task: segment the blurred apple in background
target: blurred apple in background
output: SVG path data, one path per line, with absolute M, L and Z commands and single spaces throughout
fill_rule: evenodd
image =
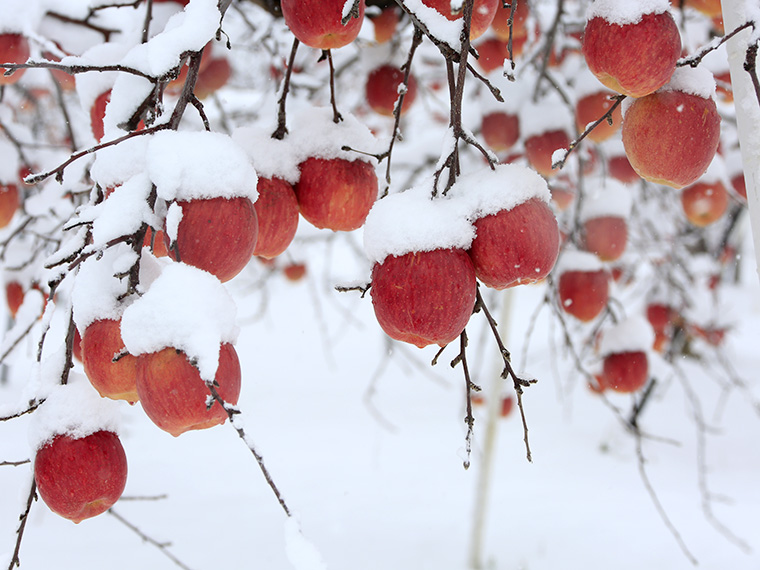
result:
M 474 267 L 469 255 L 463 249 L 437 249 L 430 251 L 412 252 L 398 256 L 389 255 L 382 262 L 373 265 L 371 293 L 373 306 L 378 323 L 391 338 L 416 345 L 421 348 L 431 344 L 445 345 L 457 339 L 468 322 L 474 306 L 477 286 Z
M 365 2 L 361 0 L 359 4 L 359 13 L 357 18 L 351 18 L 344 26 L 341 21 L 346 0 L 281 0 L 282 14 L 286 24 L 293 34 L 304 44 L 316 49 L 326 50 L 339 48 L 349 44 L 358 36 L 364 18 Z
M 400 93 L 399 89 L 403 86 L 404 71 L 390 64 L 385 64 L 373 70 L 368 76 L 365 88 L 365 93 L 368 104 L 375 112 L 385 116 L 392 116 Z M 406 91 L 400 113 L 405 114 L 415 101 L 417 92 L 417 79 L 410 73 L 408 80 Z
M 576 102 L 576 125 L 580 133 L 584 132 L 588 125 L 598 120 L 606 114 L 615 102 L 611 98 L 614 94 L 608 91 L 598 91 L 582 97 Z M 622 120 L 622 113 L 619 105 L 612 114 L 612 124 L 605 120 L 598 124 L 587 136 L 591 140 L 595 142 L 601 142 L 611 137 L 619 130 Z
M 526 38 L 528 35 L 528 18 L 530 15 L 530 9 L 528 3 L 524 1 L 519 1 L 515 9 L 514 18 L 512 24 L 512 36 L 513 42 L 518 39 Z M 511 7 L 504 7 L 503 2 L 499 2 L 497 9 L 491 24 L 491 28 L 497 37 L 506 42 L 509 38 L 509 19 L 511 12 Z
M 22 64 L 28 60 L 30 55 L 30 47 L 27 38 L 21 34 L 11 33 L 4 33 L 0 35 L 0 63 Z M 22 68 L 9 75 L 0 72 L 0 86 L 5 85 L 9 85 L 15 83 L 21 78 L 26 70 Z
M 111 90 L 108 90 L 97 97 L 90 111 L 91 128 L 96 141 L 100 142 L 104 135 L 104 118 L 107 104 L 110 102 Z
M 298 183 L 294 186 L 302 216 L 317 228 L 325 228 L 337 231 L 352 231 L 362 226 L 378 195 L 378 181 L 373 165 L 360 159 L 351 161 L 340 158 L 329 159 L 309 158 L 299 165 L 301 174 Z
M 473 11 L 470 32 L 470 39 L 473 40 L 479 37 L 488 29 L 492 22 L 497 10 L 502 0 L 474 0 Z M 421 0 L 424 5 L 434 9 L 449 20 L 453 21 L 462 18 L 462 11 L 457 12 L 453 12 L 451 6 L 451 0 Z
M 224 423 L 228 416 L 219 403 L 215 402 L 211 406 L 207 406 L 207 401 L 210 396 L 210 392 L 198 371 L 190 362 L 184 353 L 172 347 L 168 347 L 158 352 L 142 354 L 137 357 L 137 389 L 141 404 L 146 414 L 158 427 L 176 437 L 189 430 L 205 429 Z M 215 377 L 218 393 L 225 402 L 233 405 L 237 403 L 241 387 L 241 371 L 237 353 L 231 344 L 223 343 L 220 348 L 218 368 Z
M 122 339 L 120 329 L 121 321 L 112 319 L 101 319 L 93 322 L 87 326 L 82 337 L 80 347 L 85 373 L 93 386 L 101 396 L 116 400 L 124 400 L 134 404 L 138 399 L 136 384 L 136 371 L 137 361 L 136 357 L 126 352 L 126 348 Z
M 608 354 L 604 357 L 602 379 L 604 386 L 618 392 L 627 393 L 638 391 L 645 386 L 649 376 L 648 358 L 646 352 L 640 351 L 632 351 Z
M 109 431 L 97 431 L 89 435 L 77 439 L 69 435 L 57 435 L 49 442 L 36 451 L 34 463 L 34 476 L 39 494 L 49 508 L 61 516 L 77 523 L 105 512 L 120 498 L 126 485 L 127 471 L 126 455 L 117 435 Z
M 6 296 L 6 300 L 11 317 L 15 318 L 19 308 L 23 302 L 25 293 L 22 285 L 16 281 L 11 281 L 6 284 L 5 288 Z
M 0 228 L 8 226 L 21 205 L 21 200 L 19 190 L 17 184 L 0 184 Z
M 237 197 L 231 198 L 218 197 L 175 202 L 182 209 L 182 216 L 177 229 L 176 244 L 173 248 L 169 236 L 165 229 L 164 241 L 170 257 L 214 274 L 223 282 L 232 279 L 245 267 L 252 256 L 257 239 L 258 225 L 255 209 L 250 199 L 246 197 Z
M 726 188 L 720 180 L 711 182 L 698 182 L 683 189 L 680 196 L 682 206 L 687 219 L 694 225 L 698 227 L 704 227 L 713 223 L 720 219 L 727 210 L 729 197 Z
M 381 9 L 378 13 L 370 14 L 368 10 L 366 14 L 372 23 L 374 28 L 374 38 L 377 43 L 386 43 L 392 38 L 396 31 L 400 20 L 399 8 L 394 4 Z
M 677 25 L 669 12 L 644 14 L 637 22 L 621 24 L 615 22 L 627 20 L 613 10 L 603 11 L 609 7 L 607 3 L 598 8 L 599 16 L 591 5 L 583 39 L 582 51 L 589 69 L 604 85 L 616 92 L 633 97 L 641 97 L 654 92 L 670 80 L 681 52 L 681 40 Z
M 198 78 L 194 87 L 194 92 L 197 98 L 203 100 L 225 85 L 226 85 L 232 75 L 232 67 L 226 57 L 217 57 L 209 60 L 206 66 L 199 70 Z
M 588 322 L 596 318 L 606 307 L 609 296 L 609 287 L 610 275 L 595 255 L 587 252 L 573 251 L 565 251 L 559 261 L 557 271 L 558 276 L 557 284 L 560 306 L 565 312 L 584 322 Z
M 540 174 L 546 177 L 551 177 L 559 171 L 552 169 L 553 162 L 552 157 L 554 152 L 559 149 L 567 149 L 571 141 L 570 137 L 565 129 L 555 129 L 528 137 L 525 141 L 525 154 L 531 166 Z
M 484 115 L 481 124 L 481 134 L 485 142 L 493 151 L 498 152 L 506 151 L 513 147 L 520 138 L 519 115 L 500 111 L 494 111 Z
M 305 264 L 301 263 L 290 263 L 283 268 L 283 273 L 286 278 L 287 279 L 292 282 L 297 282 L 301 280 L 306 274 L 307 269 Z

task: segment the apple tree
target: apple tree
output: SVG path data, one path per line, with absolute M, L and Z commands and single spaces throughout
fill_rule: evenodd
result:
M 656 416 L 663 375 L 683 376 L 682 361 L 711 362 L 726 379 L 722 390 L 753 397 L 723 352 L 732 324 L 724 305 L 739 285 L 745 218 L 756 221 L 760 147 L 751 135 L 760 127 L 757 9 L 750 1 L 498 0 L 92 0 L 4 0 L 0 13 L 0 227 L 0 256 L 9 323 L 2 342 L 4 423 L 31 416 L 29 461 L 10 462 L 32 470 L 8 568 L 21 565 L 27 521 L 39 497 L 56 514 L 76 522 L 108 512 L 124 493 L 128 458 L 120 443 L 118 415 L 137 402 L 150 423 L 174 436 L 229 423 L 237 431 L 288 519 L 292 508 L 261 455 L 239 399 L 248 373 L 240 359 L 238 308 L 258 298 L 265 313 L 267 284 L 283 277 L 296 283 L 313 270 L 314 258 L 340 248 L 342 268 L 328 267 L 320 277 L 331 289 L 318 295 L 329 312 L 333 297 L 353 296 L 370 307 L 389 347 L 416 346 L 411 361 L 441 368 L 443 359 L 461 373 L 466 469 L 483 417 L 484 457 L 495 452 L 486 436 L 500 416 L 518 415 L 525 455 L 530 462 L 532 361 L 514 356 L 506 336 L 512 291 L 529 287 L 542 291 L 532 319 L 519 323 L 529 344 L 539 315 L 549 319 L 566 358 L 564 374 L 613 415 L 636 443 L 638 467 L 654 504 L 661 505 L 644 467 L 647 416 Z M 301 569 L 324 567 L 294 522 L 287 536 L 292 564 Z M 499 378 L 490 389 L 474 373 L 486 350 L 499 354 Z M 481 568 L 480 545 L 488 482 L 476 509 L 471 565 Z M 695 559 L 664 508 L 657 510 L 687 559 Z M 744 547 L 732 531 L 717 523 L 716 528 Z M 704 492 L 705 513 L 711 513 L 712 499 Z M 149 540 L 182 567 L 164 545 Z

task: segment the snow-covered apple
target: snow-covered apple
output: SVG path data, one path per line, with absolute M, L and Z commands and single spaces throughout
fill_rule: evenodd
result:
M 583 203 L 579 218 L 582 223 L 581 244 L 584 249 L 595 254 L 603 261 L 615 261 L 620 258 L 625 251 L 628 240 L 628 220 L 632 207 L 632 198 L 630 189 L 613 180 L 599 181 L 592 179 L 587 186 L 589 189 Z
M 395 4 L 382 8 L 379 13 L 371 14 L 367 13 L 368 18 L 372 22 L 374 29 L 374 38 L 377 43 L 384 43 L 389 41 L 395 33 L 400 20 L 400 14 L 397 6 Z
M 668 82 L 675 69 L 681 50 L 681 43 L 679 30 L 670 12 L 668 0 L 659 0 L 655 2 L 638 3 L 603 1 L 591 5 L 583 38 L 582 51 L 589 69 L 604 85 L 616 92 L 633 97 L 640 97 L 652 93 Z
M 707 169 L 714 157 L 720 140 L 720 116 L 712 96 L 714 89 L 714 81 L 711 74 L 704 70 L 679 68 L 673 77 L 673 81 L 655 93 L 634 100 L 625 111 L 622 130 L 622 138 L 627 156 L 632 166 L 641 177 L 653 182 L 679 188 L 686 186 L 696 181 Z
M 561 309 L 583 322 L 588 322 L 596 318 L 606 307 L 609 297 L 609 284 L 610 276 L 597 257 L 590 253 L 573 251 L 564 252 L 557 270 L 559 276 L 557 286 Z
M 392 116 L 403 85 L 404 73 L 400 68 L 389 64 L 384 64 L 371 71 L 368 76 L 365 88 L 365 92 L 368 104 L 377 113 L 387 116 Z M 416 99 L 417 89 L 417 79 L 410 73 L 400 112 L 403 116 L 410 109 Z
M 317 228 L 325 228 L 337 231 L 352 231 L 362 226 L 378 194 L 378 181 L 373 165 L 361 159 L 349 160 L 341 158 L 325 159 L 311 157 L 300 164 L 300 178 L 294 187 L 302 216 Z
M 171 347 L 167 347 L 157 352 L 140 354 L 137 358 L 137 390 L 142 407 L 146 414 L 158 427 L 176 437 L 189 430 L 206 429 L 223 423 L 227 418 L 227 413 L 218 402 L 209 407 L 206 402 L 210 396 L 210 392 L 198 371 L 183 352 Z M 233 345 L 224 342 L 220 348 L 217 372 L 214 379 L 219 394 L 224 401 L 233 405 L 237 403 L 241 387 L 241 371 L 238 357 Z
M 126 455 L 118 437 L 114 432 L 101 430 L 79 438 L 66 434 L 59 434 L 36 451 L 34 463 L 34 476 L 39 494 L 49 508 L 61 516 L 77 523 L 105 512 L 120 498 L 126 485 L 127 471 Z
M 282 253 L 290 245 L 297 230 L 299 209 L 298 202 L 292 185 L 281 178 L 266 178 L 260 177 L 257 184 L 258 198 L 254 205 L 258 222 L 258 237 L 253 254 L 265 258 L 272 258 Z
M 117 400 L 125 400 L 134 404 L 138 399 L 136 383 L 137 358 L 126 351 L 120 332 L 120 320 L 108 319 L 99 319 L 89 324 L 85 329 L 80 345 L 85 373 L 93 386 L 101 396 Z
M 252 256 L 257 239 L 258 223 L 254 206 L 249 198 L 240 196 L 231 198 L 218 197 L 175 202 L 182 212 L 173 245 L 170 233 L 165 229 L 164 240 L 171 258 L 205 270 L 215 275 L 223 282 L 232 279 L 243 269 Z
M 358 35 L 362 25 L 365 7 L 365 0 L 360 0 L 358 17 L 349 19 L 345 25 L 342 24 L 343 12 L 346 2 L 342 0 L 281 0 L 282 14 L 286 24 L 293 34 L 303 43 L 313 48 L 324 50 L 340 48 L 352 42 Z

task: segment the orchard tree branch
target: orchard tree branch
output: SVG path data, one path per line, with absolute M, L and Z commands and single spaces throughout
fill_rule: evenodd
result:
M 94 24 L 89 21 L 94 14 L 94 10 L 106 8 L 111 6 L 100 6 L 99 8 L 90 8 L 90 14 L 84 20 L 78 19 L 53 11 L 48 11 L 46 15 L 65 23 L 81 26 L 99 33 L 103 35 L 104 42 L 109 42 L 112 34 L 118 33 L 118 30 L 104 27 Z M 130 4 L 120 5 L 112 5 L 119 7 L 123 6 L 132 7 L 136 7 L 138 4 L 138 0 Z
M 21 514 L 19 518 L 19 524 L 16 533 L 17 537 L 12 557 L 7 570 L 11 570 L 15 567 L 20 567 L 20 549 L 28 517 L 33 503 L 37 498 L 37 490 L 35 478 L 33 476 L 29 493 L 27 498 L 25 510 Z
M 4 73 L 5 77 L 11 75 L 18 69 L 44 69 L 59 70 L 72 75 L 90 72 L 103 72 L 112 71 L 125 73 L 141 77 L 153 83 L 157 83 L 162 78 L 157 78 L 140 70 L 119 64 L 105 65 L 85 65 L 81 64 L 73 65 L 65 65 L 58 62 L 48 61 L 30 61 L 23 63 L 6 63 L 0 64 L 0 68 L 7 69 Z
M 677 67 L 690 66 L 688 67 L 696 68 L 701 62 L 704 57 L 710 53 L 716 50 L 722 45 L 742 31 L 749 28 L 755 29 L 755 21 L 749 21 L 738 27 L 729 33 L 713 40 L 706 46 L 702 48 L 695 54 L 679 59 L 676 64 Z
M 460 335 L 460 352 L 449 365 L 453 368 L 461 363 L 463 370 L 465 382 L 466 414 L 464 421 L 467 426 L 467 431 L 465 439 L 465 450 L 466 456 L 463 462 L 465 470 L 469 469 L 471 462 L 470 460 L 472 451 L 472 439 L 474 431 L 474 425 L 475 419 L 473 415 L 471 391 L 480 391 L 480 387 L 472 382 L 466 355 L 466 351 L 468 340 L 465 329 Z

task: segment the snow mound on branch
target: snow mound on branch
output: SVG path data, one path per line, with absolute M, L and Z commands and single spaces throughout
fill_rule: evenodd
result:
M 150 138 L 146 136 L 139 136 L 124 141 L 119 144 L 96 151 L 96 158 L 92 165 L 91 172 L 91 178 L 104 189 L 121 184 L 138 174 L 146 172 L 147 168 L 146 161 L 147 146 Z
M 146 293 L 125 310 L 122 317 L 121 332 L 127 350 L 134 355 L 156 352 L 171 346 L 184 352 L 191 361 L 195 359 L 202 379 L 209 381 L 214 379 L 218 363 L 220 344 L 235 342 L 239 331 L 235 323 L 236 315 L 236 305 L 226 289 L 216 277 L 209 273 L 183 263 L 169 263 L 152 283 Z
M 589 190 L 583 203 L 580 218 L 581 222 L 600 217 L 615 217 L 627 219 L 631 212 L 633 200 L 631 191 L 623 184 L 612 179 L 598 180 L 596 185 L 588 184 Z
M 101 397 L 83 375 L 73 373 L 69 375 L 68 384 L 55 386 L 32 416 L 28 434 L 30 446 L 35 451 L 51 441 L 57 435 L 67 435 L 75 439 L 80 439 L 101 430 L 110 431 L 118 434 L 120 423 L 120 411 L 116 401 Z
M 459 202 L 462 213 L 471 221 L 505 210 L 509 210 L 533 198 L 538 198 L 548 204 L 551 198 L 548 186 L 544 178 L 530 168 L 514 164 L 502 164 L 492 169 L 487 167 L 478 171 L 461 176 L 447 194 Z
M 257 175 L 243 149 L 228 136 L 224 134 L 204 131 L 194 132 L 161 131 L 152 136 L 147 149 L 147 169 L 152 182 L 156 185 L 158 197 L 167 201 L 196 199 L 246 197 L 255 202 L 258 196 L 257 187 Z
M 467 212 L 462 201 L 448 197 L 432 197 L 433 179 L 429 178 L 425 183 L 400 193 L 391 195 L 377 201 L 368 215 L 364 228 L 364 248 L 371 261 L 380 263 L 389 255 L 400 256 L 410 252 L 455 248 L 466 249 L 470 247 L 475 234 L 474 226 L 467 220 Z
M 449 20 L 436 10 L 423 4 L 422 0 L 405 0 L 404 5 L 427 29 L 436 39 L 446 44 L 456 52 L 461 51 L 461 38 L 463 27 L 463 19 Z
M 668 11 L 670 6 L 669 0 L 597 0 L 589 5 L 587 13 L 587 20 L 598 17 L 605 19 L 608 22 L 622 26 L 625 25 L 638 23 L 644 15 L 651 14 L 660 14 Z
M 301 175 L 297 165 L 301 162 L 297 145 L 294 145 L 290 137 L 281 140 L 270 137 L 275 127 L 268 130 L 252 126 L 245 126 L 237 129 L 231 134 L 232 138 L 245 152 L 260 177 L 269 179 L 280 178 L 292 184 L 296 183 Z
M 599 351 L 602 356 L 619 353 L 628 352 L 648 352 L 652 346 L 654 341 L 654 332 L 650 323 L 642 316 L 636 315 L 618 323 L 609 328 L 604 330 L 600 345 Z
M 3 0 L 0 3 L 0 33 L 19 33 L 28 36 L 36 31 L 40 22 L 45 14 L 45 8 L 40 2 L 25 0 Z

